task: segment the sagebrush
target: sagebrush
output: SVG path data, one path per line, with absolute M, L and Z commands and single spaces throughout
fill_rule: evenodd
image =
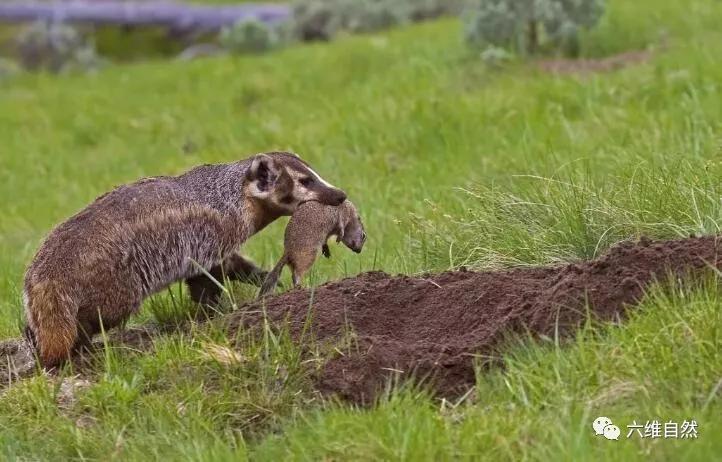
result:
M 508 48 L 527 54 L 534 54 L 546 47 L 562 51 L 571 55 L 577 54 L 579 49 L 579 31 L 595 26 L 604 12 L 605 0 L 476 0 L 468 9 L 466 15 L 465 35 L 468 42 L 475 46 L 496 46 Z

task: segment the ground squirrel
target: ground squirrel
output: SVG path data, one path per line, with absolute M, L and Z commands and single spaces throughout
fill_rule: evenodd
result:
M 303 276 L 314 263 L 319 251 L 323 252 L 324 256 L 330 257 L 330 251 L 327 244 L 328 237 L 337 236 L 337 242 L 342 242 L 349 248 L 355 252 L 360 253 L 366 240 L 366 233 L 356 208 L 350 201 L 347 200 L 338 206 L 332 206 L 313 201 L 301 204 L 291 218 L 285 230 L 284 247 L 284 254 L 265 280 L 258 296 L 266 295 L 274 290 L 284 266 L 289 265 L 292 270 L 292 278 L 294 286 L 299 285 Z

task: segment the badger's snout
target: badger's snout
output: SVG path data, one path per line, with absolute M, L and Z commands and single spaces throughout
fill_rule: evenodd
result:
M 347 196 L 345 192 L 339 189 L 333 189 L 329 195 L 329 199 L 330 205 L 337 206 L 341 205 L 347 198 Z
M 347 197 L 346 193 L 342 190 L 338 188 L 334 187 L 322 187 L 318 188 L 315 188 L 313 192 L 314 192 L 313 199 L 309 200 L 314 200 L 322 204 L 332 206 L 339 206 L 346 201 Z

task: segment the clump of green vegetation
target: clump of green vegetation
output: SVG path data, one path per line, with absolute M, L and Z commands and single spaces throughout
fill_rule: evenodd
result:
M 293 7 L 293 25 L 298 37 L 304 40 L 328 40 L 340 30 L 344 30 L 353 33 L 369 32 L 388 28 L 400 24 L 428 19 L 458 12 L 460 3 L 456 0 L 297 0 Z
M 524 54 L 534 54 L 545 48 L 561 50 L 570 55 L 576 55 L 579 50 L 579 34 L 582 29 L 588 29 L 596 25 L 604 11 L 605 0 L 477 0 L 468 8 L 465 33 L 467 41 L 476 46 L 496 46 L 508 48 Z
M 615 243 L 630 237 L 646 236 L 664 238 L 715 233 L 722 222 L 722 187 L 716 179 L 722 174 L 722 164 L 711 163 L 701 170 L 698 165 L 680 162 L 672 167 L 663 167 L 651 171 L 623 170 L 606 176 L 602 182 L 594 180 L 574 168 L 562 168 L 552 177 L 524 176 L 516 177 L 514 193 L 504 192 L 498 186 L 478 185 L 464 191 L 466 208 L 451 219 L 443 219 L 444 211 L 435 205 L 424 216 L 414 219 L 413 246 L 426 255 L 428 266 L 440 269 L 468 266 L 485 270 L 516 266 L 537 265 L 561 260 L 594 259 Z M 485 240 L 494 241 L 494 246 L 486 246 Z M 655 208 L 647 208 L 653 201 Z
M 38 21 L 26 27 L 18 34 L 16 41 L 19 58 L 24 68 L 33 71 L 43 70 L 55 73 L 65 72 L 74 70 L 87 71 L 97 70 L 101 63 L 93 42 L 80 34 L 78 30 L 68 25 L 61 23 Z
M 341 26 L 340 18 L 336 11 L 335 3 L 327 0 L 306 0 L 295 2 L 293 8 L 293 28 L 296 35 L 302 40 L 329 40 L 337 31 Z
M 220 33 L 219 38 L 221 45 L 226 49 L 235 53 L 260 53 L 265 52 L 277 47 L 281 44 L 281 36 L 276 28 L 258 20 L 252 19 L 244 19 L 228 27 L 224 27 Z
M 514 55 L 505 49 L 500 47 L 493 46 L 489 46 L 481 52 L 480 56 L 483 62 L 491 68 L 497 68 L 513 59 Z

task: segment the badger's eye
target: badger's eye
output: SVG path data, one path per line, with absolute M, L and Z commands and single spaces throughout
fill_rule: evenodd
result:
M 309 187 L 314 182 L 313 178 L 309 177 L 305 177 L 300 179 L 300 183 L 305 187 Z

